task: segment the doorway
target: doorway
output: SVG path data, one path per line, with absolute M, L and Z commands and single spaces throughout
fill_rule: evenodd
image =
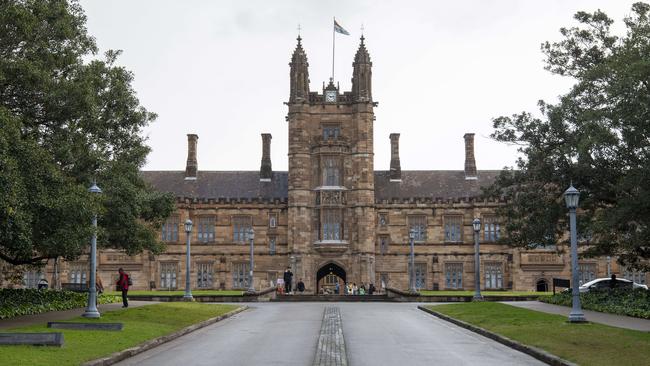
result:
M 346 273 L 344 269 L 338 265 L 334 263 L 328 263 L 320 268 L 317 272 L 317 281 L 316 294 L 322 294 L 329 293 L 334 294 L 336 285 L 338 282 L 340 290 L 338 294 L 343 294 L 343 287 L 346 281 Z

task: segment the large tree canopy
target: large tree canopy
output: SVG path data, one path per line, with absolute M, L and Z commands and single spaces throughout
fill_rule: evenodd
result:
M 553 73 L 573 78 L 577 83 L 553 105 L 540 101 L 540 117 L 527 113 L 495 118 L 493 138 L 502 142 L 518 144 L 521 156 L 516 163 L 516 168 L 504 171 L 493 186 L 485 191 L 489 196 L 504 198 L 509 202 L 498 211 L 506 220 L 503 240 L 522 247 L 550 244 L 567 238 L 567 212 L 562 195 L 571 183 L 581 192 L 578 216 L 578 229 L 586 256 L 609 255 L 616 256 L 622 264 L 640 268 L 650 255 L 650 5 L 636 2 L 625 20 L 626 34 L 616 36 L 610 29 L 614 21 L 601 11 L 592 13 L 580 12 L 575 15 L 578 26 L 559 30 L 564 38 L 558 42 L 541 44 L 546 58 L 546 69 Z
M 157 238 L 156 231 L 162 221 L 173 210 L 173 199 L 170 195 L 157 193 L 143 181 L 139 173 L 150 150 L 142 136 L 142 129 L 155 119 L 155 115 L 141 106 L 131 85 L 133 74 L 115 63 L 120 51 L 109 51 L 103 60 L 92 59 L 97 51 L 94 39 L 86 33 L 84 12 L 76 1 L 56 0 L 2 0 L 0 7 L 0 258 L 12 264 L 38 263 L 44 259 L 62 256 L 69 259 L 77 257 L 89 244 L 91 216 L 99 212 L 99 244 L 108 247 L 121 248 L 132 254 L 143 250 L 160 251 L 162 247 Z M 87 190 L 94 178 L 103 190 L 101 197 L 91 197 Z

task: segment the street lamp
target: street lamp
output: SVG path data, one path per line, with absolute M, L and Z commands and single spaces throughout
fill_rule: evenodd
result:
M 88 318 L 98 318 L 101 316 L 96 305 L 97 300 L 96 283 L 96 257 L 97 235 L 97 214 L 95 213 L 92 220 L 93 232 L 91 239 L 90 268 L 90 275 L 88 289 L 89 293 L 87 306 L 82 316 Z M 102 190 L 97 186 L 94 180 L 92 185 L 88 191 L 94 195 L 98 195 L 102 193 Z
M 417 293 L 416 283 L 415 276 L 414 250 L 414 241 L 416 233 L 415 229 L 411 228 L 409 232 L 410 246 L 410 271 L 409 275 L 410 279 L 410 292 L 413 293 Z
M 571 253 L 571 265 L 572 277 L 571 281 L 572 289 L 572 309 L 569 315 L 569 322 L 575 323 L 580 322 L 585 322 L 586 319 L 581 309 L 579 286 L 578 266 L 577 247 L 576 211 L 578 205 L 580 192 L 571 185 L 564 193 L 567 208 L 569 209 L 570 217 L 570 231 Z
M 480 253 L 479 234 L 481 227 L 481 222 L 479 218 L 475 218 L 472 223 L 474 233 L 475 255 L 475 293 L 473 297 L 474 300 L 482 300 L 483 298 L 480 291 Z
M 185 293 L 183 297 L 185 301 L 192 301 L 193 297 L 191 291 L 191 280 L 190 275 L 191 277 L 190 260 L 191 250 L 190 248 L 191 234 L 193 223 L 190 219 L 187 219 L 184 224 L 185 228 L 186 236 L 186 276 Z
M 252 227 L 247 231 L 248 238 L 250 242 L 250 259 L 249 282 L 249 287 L 247 291 L 247 292 L 251 294 L 255 293 L 254 282 L 253 269 L 254 271 L 254 231 Z

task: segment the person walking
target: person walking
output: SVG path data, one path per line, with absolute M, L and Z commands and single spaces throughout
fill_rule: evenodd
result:
M 119 291 L 120 289 L 122 293 L 123 307 L 124 308 L 128 308 L 128 301 L 127 296 L 130 283 L 131 282 L 127 273 L 125 273 L 123 269 L 119 267 L 118 274 L 119 272 L 119 277 L 117 283 L 116 282 Z
M 337 295 L 340 293 L 340 285 L 338 281 L 337 281 L 335 285 L 334 293 Z
M 104 287 L 101 279 L 97 272 L 96 273 L 95 277 L 96 281 L 96 291 L 98 296 L 102 294 L 104 291 Z
M 285 284 L 285 292 L 286 294 L 290 294 L 292 290 L 292 280 L 293 274 L 291 271 L 290 267 L 287 267 L 283 277 Z

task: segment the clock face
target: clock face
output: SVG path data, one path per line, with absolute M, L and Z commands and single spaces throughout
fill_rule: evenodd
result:
M 331 91 L 326 91 L 325 97 L 325 101 L 328 102 L 336 102 L 336 91 L 330 90 Z

